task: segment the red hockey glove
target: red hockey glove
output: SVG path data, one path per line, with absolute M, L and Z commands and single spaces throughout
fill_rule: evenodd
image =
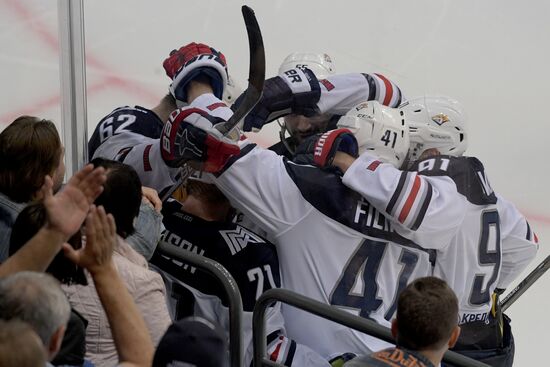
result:
M 173 81 L 170 87 L 171 94 L 179 101 L 187 103 L 187 98 L 186 87 L 189 82 L 199 76 L 205 76 L 209 78 L 216 97 L 221 99 L 228 80 L 227 65 L 225 57 L 222 53 L 207 45 L 199 43 L 191 43 L 182 47 L 178 50 L 173 50 L 168 58 L 163 62 L 163 66 L 167 74 Z
M 214 127 L 215 124 L 225 122 L 221 119 L 210 115 L 206 112 L 197 108 L 183 108 L 174 111 L 163 128 L 160 141 L 161 145 L 161 155 L 166 164 L 171 167 L 179 167 L 188 162 L 198 162 L 203 163 L 203 170 L 207 172 L 217 172 L 223 168 L 228 158 L 239 153 L 240 150 L 236 143 L 225 137 Z
M 243 131 L 250 131 L 253 129 L 260 129 L 266 124 L 280 117 L 293 113 L 299 114 L 307 116 L 311 116 L 319 112 L 317 106 L 321 93 L 319 83 L 312 71 L 306 68 L 288 70 L 279 76 L 266 80 L 264 86 L 262 97 L 250 113 L 244 118 Z M 243 95 L 241 95 L 232 106 L 233 110 L 237 109 L 242 100 Z
M 297 147 L 295 155 L 294 162 L 300 164 L 309 164 L 321 167 L 327 167 L 331 165 L 337 151 L 341 151 L 354 157 L 358 157 L 358 147 L 357 140 L 349 129 L 336 129 L 311 136 L 305 140 Z

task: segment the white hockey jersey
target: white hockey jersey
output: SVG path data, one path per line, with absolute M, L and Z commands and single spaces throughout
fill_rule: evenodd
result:
M 460 324 L 464 326 L 473 322 L 486 322 L 491 306 L 491 296 L 495 288 L 506 288 L 525 268 L 534 257 L 538 248 L 536 236 L 525 219 L 513 205 L 493 192 L 481 162 L 473 157 L 438 156 L 417 162 L 411 171 L 401 171 L 389 164 L 380 163 L 377 158 L 366 152 L 352 164 L 343 177 L 344 184 L 358 192 L 377 208 L 386 214 L 397 232 L 425 248 L 436 250 L 434 275 L 444 279 L 455 292 L 459 300 Z
M 138 174 L 143 185 L 160 191 L 176 182 L 175 178 L 180 169 L 168 167 L 161 156 L 159 140 L 164 123 L 153 111 L 139 106 L 132 107 L 126 106 L 116 109 L 102 119 L 96 127 L 88 144 L 88 151 L 90 159 L 101 157 L 119 161 L 133 167 Z
M 220 174 L 211 176 L 213 181 L 237 208 L 264 228 L 275 238 L 281 269 L 283 287 L 325 303 L 334 305 L 389 326 L 396 309 L 397 295 L 412 279 L 431 274 L 430 253 L 395 233 L 390 222 L 357 194 L 343 185 L 337 174 L 310 166 L 296 165 L 271 151 L 262 149 L 253 144 L 244 144 L 239 156 L 233 157 Z M 291 307 L 283 306 L 287 335 L 298 342 L 309 346 L 326 357 L 337 353 L 352 352 L 364 354 L 370 350 L 380 350 L 389 344 L 343 326 Z M 193 107 L 206 108 L 194 102 Z

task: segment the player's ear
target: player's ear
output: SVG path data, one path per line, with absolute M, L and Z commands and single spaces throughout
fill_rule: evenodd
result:
M 461 330 L 460 326 L 457 325 L 453 330 L 451 334 L 451 336 L 449 340 L 448 345 L 449 348 L 453 348 L 455 345 L 459 337 Z
M 391 332 L 394 339 L 397 339 L 398 323 L 397 319 L 395 318 L 393 318 L 391 324 Z

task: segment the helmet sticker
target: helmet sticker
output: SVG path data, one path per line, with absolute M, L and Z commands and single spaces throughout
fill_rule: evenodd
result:
M 444 123 L 448 122 L 449 121 L 449 117 L 446 115 L 442 113 L 440 113 L 436 115 L 431 117 L 432 121 L 433 121 L 440 126 Z

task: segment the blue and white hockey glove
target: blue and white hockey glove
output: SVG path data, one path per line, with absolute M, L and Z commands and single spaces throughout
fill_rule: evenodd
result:
M 340 151 L 348 154 L 354 157 L 358 157 L 358 144 L 356 138 L 350 130 L 342 128 L 328 131 L 324 133 L 317 134 L 307 138 L 297 147 L 295 155 L 294 162 L 300 164 L 309 164 L 321 167 L 329 167 L 332 163 L 336 152 Z
M 286 71 L 280 75 L 269 79 L 265 81 L 262 97 L 250 113 L 244 118 L 243 131 L 251 131 L 254 129 L 260 129 L 266 124 L 278 118 L 292 113 L 304 115 L 309 117 L 319 112 L 317 105 L 321 94 L 319 83 L 313 72 L 306 68 L 301 69 L 295 68 Z M 240 104 L 244 95 L 243 93 L 233 104 L 232 109 L 235 110 Z
M 225 122 L 221 119 L 210 115 L 206 112 L 197 108 L 182 108 L 172 112 L 169 119 L 163 127 L 162 133 L 160 141 L 162 158 L 169 167 L 180 167 L 186 163 L 202 163 L 202 169 L 207 172 L 217 172 L 222 169 L 229 158 L 234 155 L 239 154 L 240 150 L 238 146 L 231 140 L 223 136 L 213 125 Z
M 187 85 L 194 79 L 200 76 L 208 78 L 212 87 L 215 96 L 221 99 L 228 81 L 227 63 L 224 55 L 215 49 L 205 44 L 192 42 L 186 45 L 177 50 L 173 50 L 168 58 L 164 60 L 163 66 L 167 74 L 173 81 L 170 87 L 170 92 L 179 103 L 177 105 L 181 107 L 181 103 L 188 103 L 187 98 Z

